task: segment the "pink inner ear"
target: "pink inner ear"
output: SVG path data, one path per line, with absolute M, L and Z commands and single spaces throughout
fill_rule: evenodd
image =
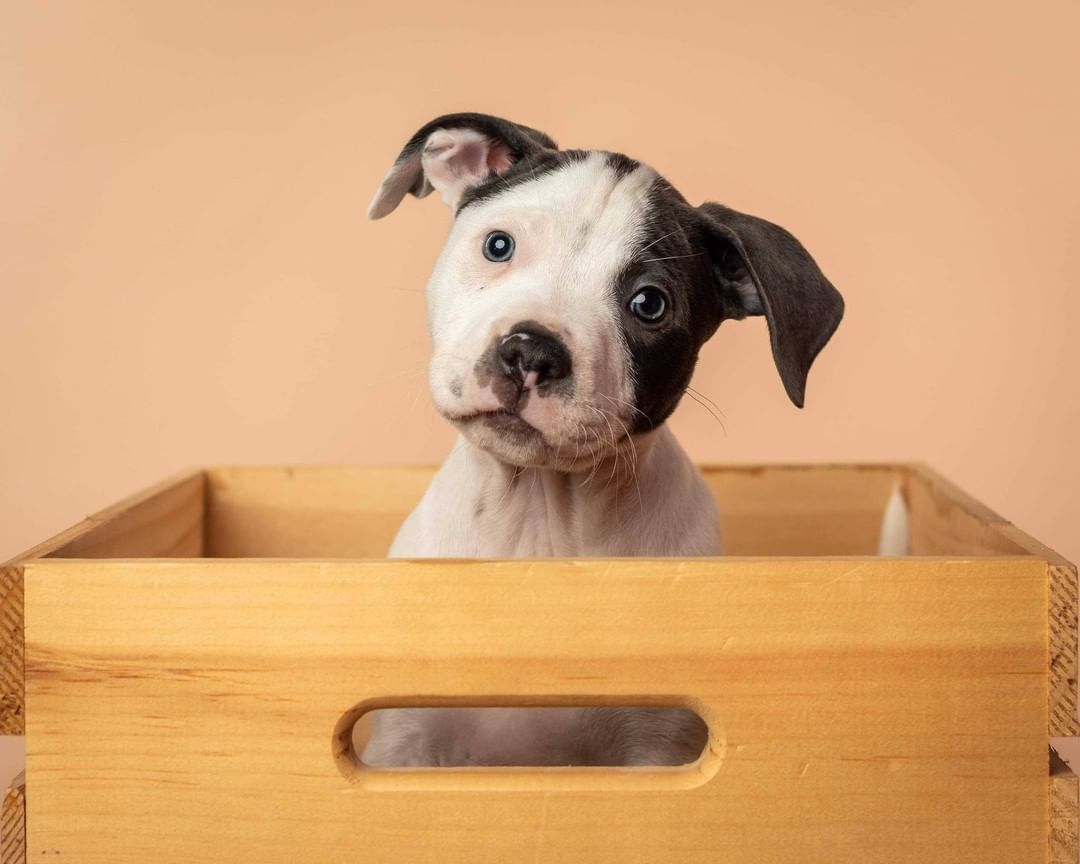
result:
M 456 177 L 467 178 L 478 181 L 488 174 L 487 161 L 487 142 L 483 140 L 463 140 L 453 144 L 447 149 L 438 153 L 440 159 Z
M 487 159 L 488 167 L 495 173 L 501 175 L 507 172 L 512 165 L 512 158 L 510 149 L 505 143 L 496 141 L 489 141 L 489 147 Z
M 492 140 L 475 130 L 468 129 L 437 130 L 430 136 L 422 152 L 422 169 L 427 180 L 449 206 L 456 206 L 465 189 L 483 182 L 488 176 L 505 174 L 512 165 L 511 151 L 505 143 Z

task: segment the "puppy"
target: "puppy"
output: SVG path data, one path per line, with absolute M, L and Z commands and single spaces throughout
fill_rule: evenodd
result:
M 375 220 L 391 213 L 407 194 L 420 198 L 436 190 L 454 215 L 449 237 L 428 284 L 428 318 L 433 350 L 428 379 L 436 408 L 461 432 L 456 445 L 392 544 L 392 557 L 707 556 L 721 553 L 717 511 L 704 481 L 665 424 L 690 382 L 700 349 L 723 321 L 765 316 L 776 366 L 790 400 L 802 408 L 809 367 L 842 320 L 844 301 L 801 244 L 780 226 L 712 202 L 693 207 L 655 169 L 621 154 L 594 150 L 562 150 L 543 132 L 491 116 L 467 113 L 442 116 L 423 126 L 406 144 L 372 200 L 368 215 Z M 699 756 L 708 732 L 692 711 L 644 709 L 531 709 L 520 724 L 477 709 L 400 709 L 377 711 L 362 761 L 373 766 L 492 764 L 682 764 Z

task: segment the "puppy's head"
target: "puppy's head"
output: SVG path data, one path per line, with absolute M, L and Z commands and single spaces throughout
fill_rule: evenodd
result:
M 488 115 L 457 114 L 439 118 L 422 127 L 403 148 L 372 201 L 368 216 L 379 219 L 394 210 L 408 192 L 419 198 L 437 190 L 455 216 L 449 239 L 428 285 L 429 325 L 433 343 L 430 382 L 436 407 L 478 445 L 510 464 L 574 469 L 587 467 L 627 446 L 634 436 L 656 428 L 672 413 L 689 382 L 700 348 L 723 320 L 765 315 L 775 361 L 788 396 L 801 408 L 809 366 L 841 321 L 844 301 L 796 238 L 776 225 L 711 202 L 695 208 L 651 168 L 623 155 L 601 151 L 562 150 L 544 133 Z

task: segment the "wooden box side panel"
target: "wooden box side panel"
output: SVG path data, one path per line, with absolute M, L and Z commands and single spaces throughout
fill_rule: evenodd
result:
M 50 542 L 52 548 L 33 550 L 24 557 L 95 558 L 198 557 L 204 554 L 205 475 L 201 472 L 191 472 L 165 481 L 90 517 L 74 529 Z
M 1076 864 L 1080 855 L 1080 845 L 1078 845 L 1078 809 L 1080 809 L 1080 789 L 1077 777 L 1063 761 L 1051 750 L 1050 759 L 1048 849 L 1047 859 L 1050 864 Z
M 23 591 L 23 571 L 21 565 L 5 565 L 0 568 L 0 735 L 22 735 L 24 715 L 24 652 L 23 629 L 24 614 Z
M 911 512 L 912 555 L 954 555 L 959 548 L 975 555 L 1028 555 L 1047 562 L 1047 579 L 1049 628 L 1048 637 L 1049 668 L 1048 673 L 1049 737 L 1080 737 L 1080 721 L 1078 717 L 1078 633 L 1080 598 L 1076 566 L 967 494 L 928 466 L 913 466 L 904 486 L 904 493 Z
M 893 489 L 900 484 L 904 470 L 901 466 L 881 465 L 781 465 L 777 466 L 704 466 L 702 472 L 713 493 L 719 512 L 725 554 L 752 556 L 809 556 L 876 555 L 885 506 Z
M 0 567 L 0 735 L 22 735 L 24 726 L 23 637 L 24 608 L 23 571 L 25 562 L 46 557 L 112 558 L 135 557 L 195 557 L 203 554 L 205 480 L 202 472 L 188 472 L 135 495 L 88 518 L 79 524 Z
M 435 471 L 432 467 L 384 466 L 307 466 L 299 467 L 226 467 L 209 469 L 207 475 L 206 555 L 213 557 L 256 557 L 351 558 L 384 557 L 398 528 L 424 492 Z
M 0 864 L 26 864 L 25 786 L 18 782 L 6 791 L 0 815 Z
M 1048 565 L 1049 637 L 1049 671 L 1048 690 L 1049 712 L 1049 735 L 1053 737 L 1074 737 L 1080 735 L 1080 722 L 1078 718 L 1078 590 L 1077 567 L 1067 562 L 1062 561 Z
M 50 849 L 86 863 L 351 860 L 424 864 L 514 860 L 702 864 L 751 858 L 783 864 L 855 860 L 869 864 L 1043 864 L 1047 853 L 1046 563 L 1031 559 L 632 561 L 370 562 L 193 561 L 189 562 L 36 562 L 27 566 L 28 778 L 28 849 L 31 859 Z M 640 773 L 597 769 L 582 786 L 581 772 L 407 772 L 346 782 L 333 757 L 333 729 L 354 704 L 379 700 L 413 703 L 422 700 L 530 704 L 589 699 L 595 705 L 673 698 L 696 707 L 712 728 L 709 755 L 699 768 L 643 780 Z
M 1030 554 L 1029 550 L 1010 534 L 1011 524 L 926 465 L 912 466 L 905 478 L 903 491 L 910 513 L 911 554 L 916 556 L 951 555 L 986 556 Z

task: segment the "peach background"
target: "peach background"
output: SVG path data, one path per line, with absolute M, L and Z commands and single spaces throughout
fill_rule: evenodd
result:
M 1076 110 L 1080 6 L 1071 0 L 1027 4 L 842 0 L 602 4 L 585 0 L 539 4 L 238 2 L 126 3 L 6 3 L 0 43 L 0 321 L 2 325 L 0 456 L 0 560 L 166 473 L 207 462 L 430 462 L 442 458 L 452 434 L 429 407 L 424 386 L 426 345 L 422 288 L 449 221 L 437 200 L 410 201 L 383 223 L 364 222 L 366 203 L 398 149 L 419 124 L 445 111 L 482 109 L 549 131 L 564 145 L 618 149 L 655 165 L 694 202 L 713 198 L 782 223 L 803 240 L 848 301 L 848 316 L 811 375 L 805 412 L 790 406 L 771 362 L 763 321 L 726 325 L 704 352 L 694 385 L 722 406 L 726 431 L 693 401 L 681 406 L 673 425 L 691 454 L 702 461 L 924 459 L 1072 560 L 1080 559 L 1079 363 L 1071 340 L 1080 307 L 1076 272 L 1080 115 Z

